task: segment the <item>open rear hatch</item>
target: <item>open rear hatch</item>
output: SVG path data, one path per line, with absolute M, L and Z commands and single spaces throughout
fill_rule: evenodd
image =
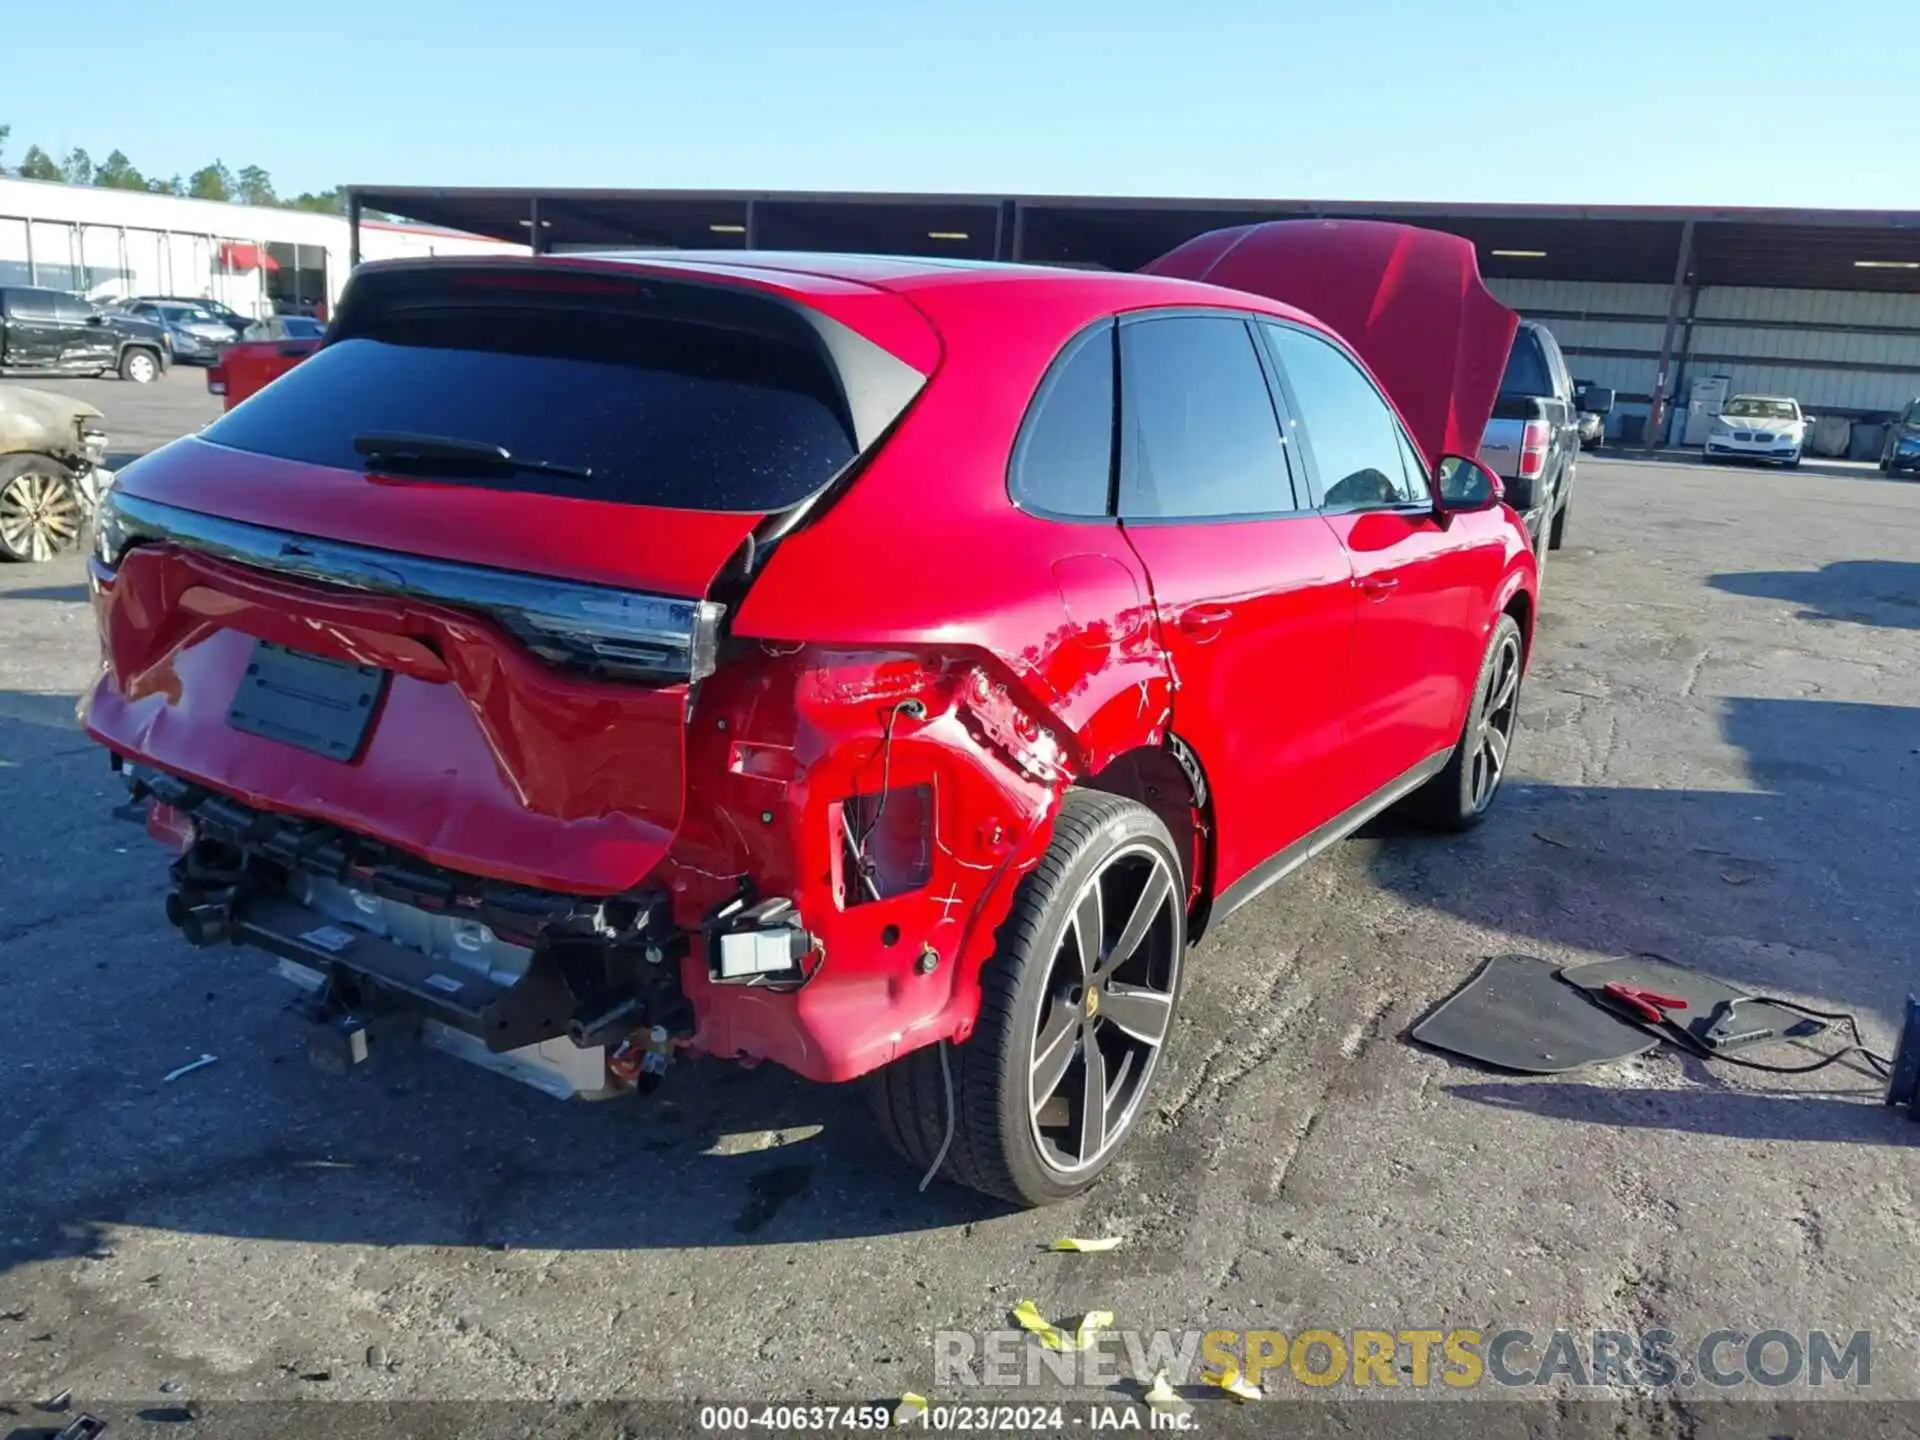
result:
M 729 605 L 769 543 L 830 494 L 919 392 L 938 346 L 920 313 L 895 296 L 838 285 L 807 294 L 807 277 L 723 279 L 622 262 L 497 261 L 376 265 L 356 276 L 325 345 L 276 385 L 204 430 L 126 469 L 101 519 L 93 579 L 107 669 L 86 702 L 88 732 L 122 756 L 266 810 L 323 820 L 462 872 L 582 895 L 611 895 L 635 886 L 661 858 L 680 823 L 690 689 L 716 665 Z

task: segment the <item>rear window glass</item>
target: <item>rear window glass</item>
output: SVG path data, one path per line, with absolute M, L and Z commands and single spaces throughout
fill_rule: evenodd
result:
M 525 471 L 445 476 L 466 483 L 660 507 L 753 512 L 785 508 L 815 493 L 856 456 L 849 423 L 826 362 L 814 351 L 768 336 L 671 319 L 570 308 L 417 306 L 377 321 L 367 333 L 325 346 L 277 382 L 202 431 L 203 438 L 232 448 L 344 469 L 364 469 L 355 436 L 399 433 L 504 447 L 516 461 L 592 472 L 588 478 Z
M 1544 397 L 1555 394 L 1540 344 L 1529 332 L 1521 331 L 1516 337 L 1500 387 L 1501 395 Z

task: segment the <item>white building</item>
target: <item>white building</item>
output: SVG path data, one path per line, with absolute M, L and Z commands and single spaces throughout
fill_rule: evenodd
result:
M 334 305 L 350 271 L 349 225 L 344 217 L 60 183 L 0 178 L 0 285 L 36 285 L 84 294 L 101 301 L 135 295 L 178 295 L 215 299 L 248 316 L 270 314 L 279 304 Z M 465 253 L 526 253 L 526 247 L 456 232 L 362 220 L 360 239 L 363 260 Z

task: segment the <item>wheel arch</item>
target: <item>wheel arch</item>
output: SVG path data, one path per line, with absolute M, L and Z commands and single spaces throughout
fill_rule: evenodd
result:
M 1496 596 L 1496 603 L 1488 613 L 1483 636 L 1490 633 L 1499 616 L 1503 614 L 1513 616 L 1521 632 L 1523 666 L 1530 659 L 1538 610 L 1537 580 L 1530 584 L 1527 561 L 1523 559 L 1511 566 Z
M 1189 944 L 1199 939 L 1211 910 L 1214 886 L 1214 828 L 1211 789 L 1198 755 L 1176 732 L 1168 730 L 1164 743 L 1140 745 L 1115 755 L 1102 769 L 1077 781 L 1080 786 L 1132 799 L 1152 810 L 1166 826 L 1186 867 Z

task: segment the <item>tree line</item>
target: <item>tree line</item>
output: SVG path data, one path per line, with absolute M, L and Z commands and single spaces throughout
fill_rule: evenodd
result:
M 244 166 L 235 173 L 218 159 L 184 177 L 178 174 L 166 177 L 144 175 L 118 148 L 96 163 L 85 149 L 76 147 L 63 159 L 57 159 L 37 145 L 30 145 L 10 171 L 5 164 L 5 149 L 11 134 L 11 126 L 0 123 L 0 175 L 11 173 L 21 178 L 332 214 L 345 214 L 346 197 L 344 187 L 283 197 L 277 194 L 268 171 L 256 165 Z

